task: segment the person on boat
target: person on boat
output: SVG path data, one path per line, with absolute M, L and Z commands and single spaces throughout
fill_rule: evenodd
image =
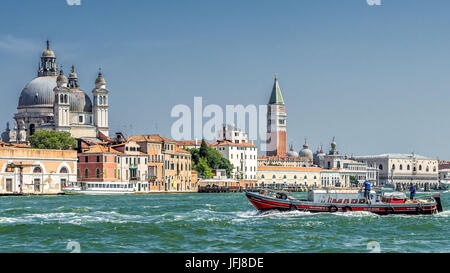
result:
M 413 200 L 414 200 L 414 198 L 416 194 L 416 188 L 412 182 L 410 185 L 410 199 Z
M 364 196 L 366 200 L 367 205 L 369 203 L 370 193 L 370 182 L 371 181 L 368 180 L 364 181 Z

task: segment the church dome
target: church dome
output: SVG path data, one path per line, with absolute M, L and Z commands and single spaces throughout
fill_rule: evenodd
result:
M 309 148 L 308 144 L 305 142 L 304 146 L 303 144 L 303 149 L 299 152 L 299 156 L 302 157 L 313 158 L 313 153 Z
M 69 96 L 70 106 L 70 111 L 73 112 L 92 112 L 92 104 L 91 100 L 87 94 L 82 90 L 78 88 L 74 89 L 71 89 L 70 92 Z
M 288 156 L 291 157 L 297 157 L 300 155 L 295 151 L 294 150 L 294 149 L 292 145 L 291 144 L 289 151 L 287 153 Z
M 29 82 L 22 91 L 19 100 L 18 108 L 27 107 L 41 106 L 48 107 L 53 107 L 54 97 L 53 93 L 53 89 L 57 86 L 56 80 L 57 76 L 46 76 L 42 77 L 38 77 Z

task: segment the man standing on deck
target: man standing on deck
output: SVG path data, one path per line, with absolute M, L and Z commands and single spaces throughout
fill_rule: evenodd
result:
M 369 204 L 370 192 L 370 182 L 371 181 L 367 180 L 365 181 L 364 182 L 364 196 L 366 200 L 366 203 Z
M 413 183 L 411 183 L 410 186 L 410 199 L 413 200 L 414 200 L 414 198 L 416 194 L 416 189 Z

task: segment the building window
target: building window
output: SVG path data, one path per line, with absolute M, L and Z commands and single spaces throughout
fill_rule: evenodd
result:
M 379 170 L 383 170 L 383 167 L 381 163 L 379 166 Z
M 77 169 L 77 178 L 80 178 L 81 176 L 80 169 Z
M 88 170 L 86 167 L 85 172 L 85 178 L 88 178 Z
M 64 174 L 68 173 L 68 171 L 66 167 L 62 167 L 64 168 L 61 168 L 60 173 L 66 173 Z
M 79 116 L 79 123 L 83 123 L 83 116 Z
M 423 170 L 422 169 L 422 165 L 419 165 L 419 171 Z
M 410 165 L 408 163 L 407 168 L 408 172 L 410 169 Z
M 400 170 L 402 170 L 402 164 L 400 164 L 399 167 Z
M 98 167 L 96 170 L 96 178 L 100 178 L 100 170 Z

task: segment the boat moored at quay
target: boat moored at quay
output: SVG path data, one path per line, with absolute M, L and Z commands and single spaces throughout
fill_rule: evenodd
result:
M 246 196 L 256 209 L 260 211 L 274 210 L 287 211 L 292 211 L 297 210 L 315 213 L 322 212 L 327 212 L 332 213 L 336 212 L 363 211 L 371 212 L 379 215 L 398 214 L 434 214 L 438 212 L 442 212 L 442 207 L 440 199 L 440 194 L 436 193 L 431 196 L 414 200 L 407 198 L 403 192 L 389 192 L 382 194 L 371 190 L 368 202 L 364 197 L 364 191 L 357 189 L 314 189 L 308 190 L 308 199 L 299 199 L 291 197 L 285 192 L 262 189 L 258 192 L 246 192 Z
M 135 190 L 133 184 L 129 182 L 75 182 L 77 183 L 72 183 L 65 186 L 63 190 L 65 194 L 75 194 L 96 195 L 113 195 L 130 194 L 134 194 Z

